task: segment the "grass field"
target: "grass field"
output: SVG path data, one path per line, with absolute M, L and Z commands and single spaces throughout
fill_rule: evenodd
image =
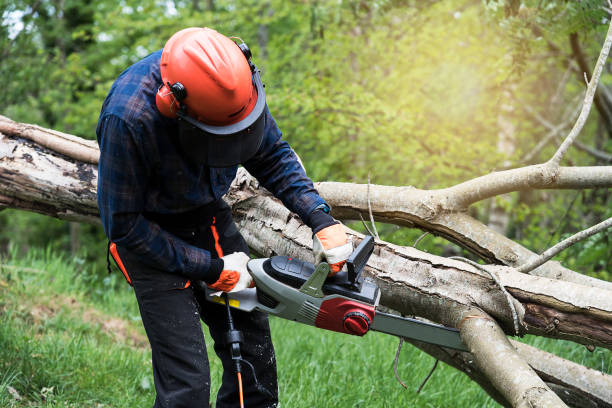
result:
M 152 407 L 154 392 L 148 344 L 142 328 L 135 299 L 128 285 L 116 285 L 116 280 L 123 279 L 118 273 L 94 284 L 81 272 L 82 266 L 78 260 L 63 259 L 51 253 L 35 252 L 24 259 L 9 258 L 1 260 L 0 275 L 0 407 Z M 397 344 L 397 338 L 371 332 L 363 338 L 332 333 L 274 318 L 270 322 L 277 354 L 281 403 L 283 408 L 304 407 L 493 407 L 498 405 L 460 372 L 441 364 L 420 394 L 415 391 L 430 370 L 435 360 L 409 345 L 404 345 L 399 364 L 399 373 L 409 389 L 402 388 L 393 377 L 392 364 Z M 592 353 L 574 344 L 543 339 L 527 339 L 550 351 L 608 373 L 612 372 L 611 352 L 599 349 Z M 213 396 L 220 383 L 220 364 L 214 355 L 210 355 Z M 206 332 L 208 345 L 213 344 Z

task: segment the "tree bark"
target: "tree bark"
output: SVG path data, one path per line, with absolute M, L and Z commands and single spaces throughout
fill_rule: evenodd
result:
M 0 205 L 36 212 L 72 221 L 99 223 L 99 215 L 96 203 L 97 166 L 66 156 L 70 149 L 62 149 L 63 154 L 49 150 L 28 140 L 5 136 L 0 132 Z M 77 157 L 84 157 L 82 153 Z
M 17 123 L 6 117 L 0 115 L 0 132 L 8 136 L 13 136 L 27 139 L 40 145 L 46 147 L 55 153 L 59 153 L 72 158 L 75 160 L 87 163 L 97 164 L 99 156 L 99 150 L 95 141 L 87 140 L 71 135 L 29 124 Z
M 516 351 L 495 322 L 484 314 L 466 316 L 460 330 L 462 339 L 472 352 L 476 365 L 493 384 L 496 388 L 513 407 L 556 407 L 565 406 L 562 401 L 541 379 L 536 373 Z

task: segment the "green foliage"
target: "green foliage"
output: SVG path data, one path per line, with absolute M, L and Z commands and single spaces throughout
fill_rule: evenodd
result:
M 38 214 L 29 213 L 21 211 L 6 209 L 0 213 L 0 253 L 14 253 L 24 257 L 31 251 L 42 248 L 48 248 L 52 250 L 70 254 L 79 265 L 79 270 L 90 277 L 94 281 L 101 281 L 106 275 L 106 250 L 107 240 L 101 227 L 94 225 L 69 223 Z

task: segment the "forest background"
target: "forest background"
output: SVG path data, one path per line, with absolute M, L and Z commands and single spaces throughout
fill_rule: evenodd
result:
M 239 36 L 249 45 L 266 84 L 267 102 L 284 135 L 303 161 L 310 177 L 317 181 L 343 181 L 417 187 L 427 189 L 450 186 L 497 169 L 539 163 L 550 156 L 575 119 L 585 87 L 584 72 L 590 73 L 601 46 L 612 11 L 606 1 L 496 1 L 304 0 L 110 1 L 58 0 L 0 1 L 0 76 L 3 80 L 0 114 L 20 122 L 33 123 L 93 140 L 100 107 L 114 79 L 128 66 L 157 49 L 177 30 L 191 26 L 209 26 L 228 36 Z M 471 207 L 472 215 L 537 253 L 577 231 L 612 216 L 611 190 L 517 192 L 488 200 Z M 11 259 L 25 258 L 40 249 L 68 256 L 92 293 L 125 290 L 125 283 L 106 275 L 106 239 L 101 227 L 62 221 L 39 215 L 7 209 L 0 211 L 0 254 Z M 612 161 L 612 101 L 607 90 L 612 84 L 611 66 L 608 62 L 600 81 L 600 97 L 581 135 L 582 149 L 572 149 L 566 160 L 573 165 L 596 165 Z M 568 268 L 609 280 L 612 269 L 611 232 L 601 233 L 573 246 L 556 257 Z M 381 239 L 403 245 L 412 245 L 422 231 L 378 223 Z M 430 236 L 419 243 L 419 249 L 445 256 L 467 253 L 442 238 Z

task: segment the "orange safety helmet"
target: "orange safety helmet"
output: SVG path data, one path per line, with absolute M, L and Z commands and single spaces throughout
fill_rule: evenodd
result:
M 187 28 L 176 33 L 167 41 L 162 52 L 160 68 L 162 81 L 156 96 L 156 104 L 159 111 L 165 116 L 179 119 L 179 140 L 184 154 L 195 162 L 215 167 L 228 167 L 244 162 L 255 154 L 263 139 L 265 115 L 265 93 L 258 70 L 251 60 L 251 52 L 244 42 L 237 44 L 229 38 L 210 28 Z

